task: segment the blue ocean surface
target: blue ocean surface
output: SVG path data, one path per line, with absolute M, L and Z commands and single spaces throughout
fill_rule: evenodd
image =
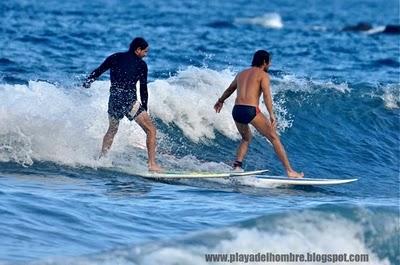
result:
M 9 0 L 0 3 L 0 264 L 213 264 L 205 260 L 205 254 L 309 253 L 326 254 L 368 254 L 368 262 L 351 264 L 400 264 L 400 221 L 399 216 L 400 180 L 400 34 L 384 32 L 386 25 L 400 25 L 399 1 L 347 0 L 317 1 L 259 1 L 183 1 L 53 0 L 39 1 Z M 231 116 L 234 98 L 228 99 L 219 115 L 214 112 L 213 105 L 239 71 L 249 66 L 254 52 L 261 48 L 272 53 L 271 85 L 279 133 L 293 167 L 311 178 L 359 178 L 357 182 L 345 185 L 316 187 L 279 187 L 263 184 L 254 177 L 231 179 L 157 181 L 115 171 L 114 166 L 128 166 L 137 171 L 146 170 L 145 134 L 137 124 L 123 119 L 108 158 L 97 160 L 103 136 L 108 127 L 107 108 L 110 81 L 106 73 L 88 89 L 81 88 L 81 81 L 111 53 L 127 50 L 132 38 L 143 36 L 150 43 L 150 53 L 145 59 L 149 68 L 149 112 L 157 126 L 157 159 L 163 167 L 174 170 L 219 172 L 229 170 L 240 138 Z M 284 176 L 284 171 L 269 142 L 255 132 L 245 164 L 247 170 L 269 168 L 271 176 Z M 356 25 L 361 22 L 369 23 L 372 28 L 362 31 L 344 31 L 345 27 Z

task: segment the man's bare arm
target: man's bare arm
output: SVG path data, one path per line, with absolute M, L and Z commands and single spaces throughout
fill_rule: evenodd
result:
M 263 93 L 263 97 L 265 105 L 269 113 L 270 117 L 271 123 L 275 124 L 275 116 L 273 110 L 273 105 L 271 92 L 270 87 L 270 79 L 268 74 L 263 74 L 261 81 L 261 86 Z
M 217 113 L 221 111 L 224 102 L 237 88 L 237 75 L 235 78 L 229 86 L 224 92 L 220 98 L 218 100 L 214 106 L 214 110 L 215 109 Z
M 220 97 L 218 101 L 223 102 L 237 89 L 237 77 L 235 77 L 235 78 L 229 86 L 224 92 L 222 96 Z

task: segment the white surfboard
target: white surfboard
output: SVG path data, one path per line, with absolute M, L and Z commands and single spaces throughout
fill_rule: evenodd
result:
M 182 171 L 158 172 L 160 173 L 154 172 L 139 172 L 131 168 L 127 167 L 115 167 L 110 170 L 119 172 L 142 177 L 146 178 L 157 179 L 181 179 L 185 178 L 185 179 L 189 178 L 194 179 L 199 178 L 220 178 L 235 177 L 254 176 L 262 174 L 269 171 L 268 169 L 257 170 L 251 171 L 241 171 L 243 172 L 238 171 L 218 172 L 190 172 Z
M 160 173 L 145 171 L 141 172 L 129 167 L 114 167 L 112 168 L 108 168 L 108 170 L 119 172 L 150 179 L 164 179 L 168 180 L 179 179 L 196 179 L 219 178 L 237 177 L 237 178 L 255 176 L 255 181 L 261 184 L 281 186 L 288 185 L 312 186 L 329 185 L 336 185 L 349 183 L 357 181 L 357 178 L 347 179 L 331 179 L 309 178 L 297 178 L 299 179 L 277 176 L 271 176 L 261 175 L 269 171 L 268 169 L 249 171 L 240 171 L 218 172 L 196 172 L 178 171 L 160 172 Z
M 264 183 L 262 184 L 279 185 L 310 185 L 314 186 L 327 185 L 333 185 L 344 184 L 354 182 L 358 180 L 357 178 L 347 179 L 329 179 L 307 178 L 301 178 L 297 179 L 284 177 L 271 177 L 267 176 L 265 177 L 257 177 L 257 182 Z

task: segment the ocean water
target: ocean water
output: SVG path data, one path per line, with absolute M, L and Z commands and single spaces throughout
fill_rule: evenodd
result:
M 399 176 L 400 172 L 400 35 L 382 33 L 386 24 L 400 25 L 398 1 L 347 0 L 319 1 L 240 1 L 105 1 L 34 1 L 13 0 L 0 2 L 0 264 L 207 264 L 204 254 L 223 253 L 244 254 L 271 253 L 368 254 L 369 262 L 348 264 L 400 264 Z M 228 99 L 220 115 L 214 114 L 213 105 L 238 71 L 249 65 L 254 51 L 265 48 L 272 53 L 271 84 L 280 135 L 294 168 L 304 171 L 307 177 L 324 178 L 360 178 L 357 182 L 345 185 L 320 187 L 276 187 L 263 185 L 253 177 L 236 180 L 209 180 L 153 181 L 113 171 L 110 167 L 116 164 L 143 170 L 146 166 L 145 135 L 136 124 L 123 120 L 109 156 L 101 161 L 96 160 L 107 125 L 107 107 L 109 80 L 107 73 L 86 90 L 79 86 L 83 78 L 113 52 L 126 50 L 134 36 L 144 36 L 150 44 L 150 54 L 145 59 L 149 67 L 149 111 L 158 129 L 158 161 L 168 169 L 223 171 L 232 163 L 239 137 L 230 115 L 234 98 Z M 283 170 L 269 143 L 255 132 L 245 164 L 246 170 L 268 168 L 274 176 L 283 175 Z M 367 32 L 343 32 L 343 27 L 367 21 L 374 29 Z

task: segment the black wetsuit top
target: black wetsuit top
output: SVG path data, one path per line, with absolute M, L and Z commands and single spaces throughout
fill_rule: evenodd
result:
M 110 91 L 110 95 L 108 107 L 108 112 L 113 118 L 122 119 L 131 109 L 133 104 L 137 99 L 136 85 L 137 81 L 140 81 L 140 88 L 141 106 L 138 112 L 138 114 L 142 111 L 147 111 L 148 96 L 147 83 L 147 76 L 148 70 L 146 62 L 137 56 L 132 52 L 122 52 L 118 53 L 115 53 L 110 56 L 96 69 L 89 75 L 83 85 L 87 87 L 95 80 L 106 71 L 110 68 L 110 78 L 111 84 Z

